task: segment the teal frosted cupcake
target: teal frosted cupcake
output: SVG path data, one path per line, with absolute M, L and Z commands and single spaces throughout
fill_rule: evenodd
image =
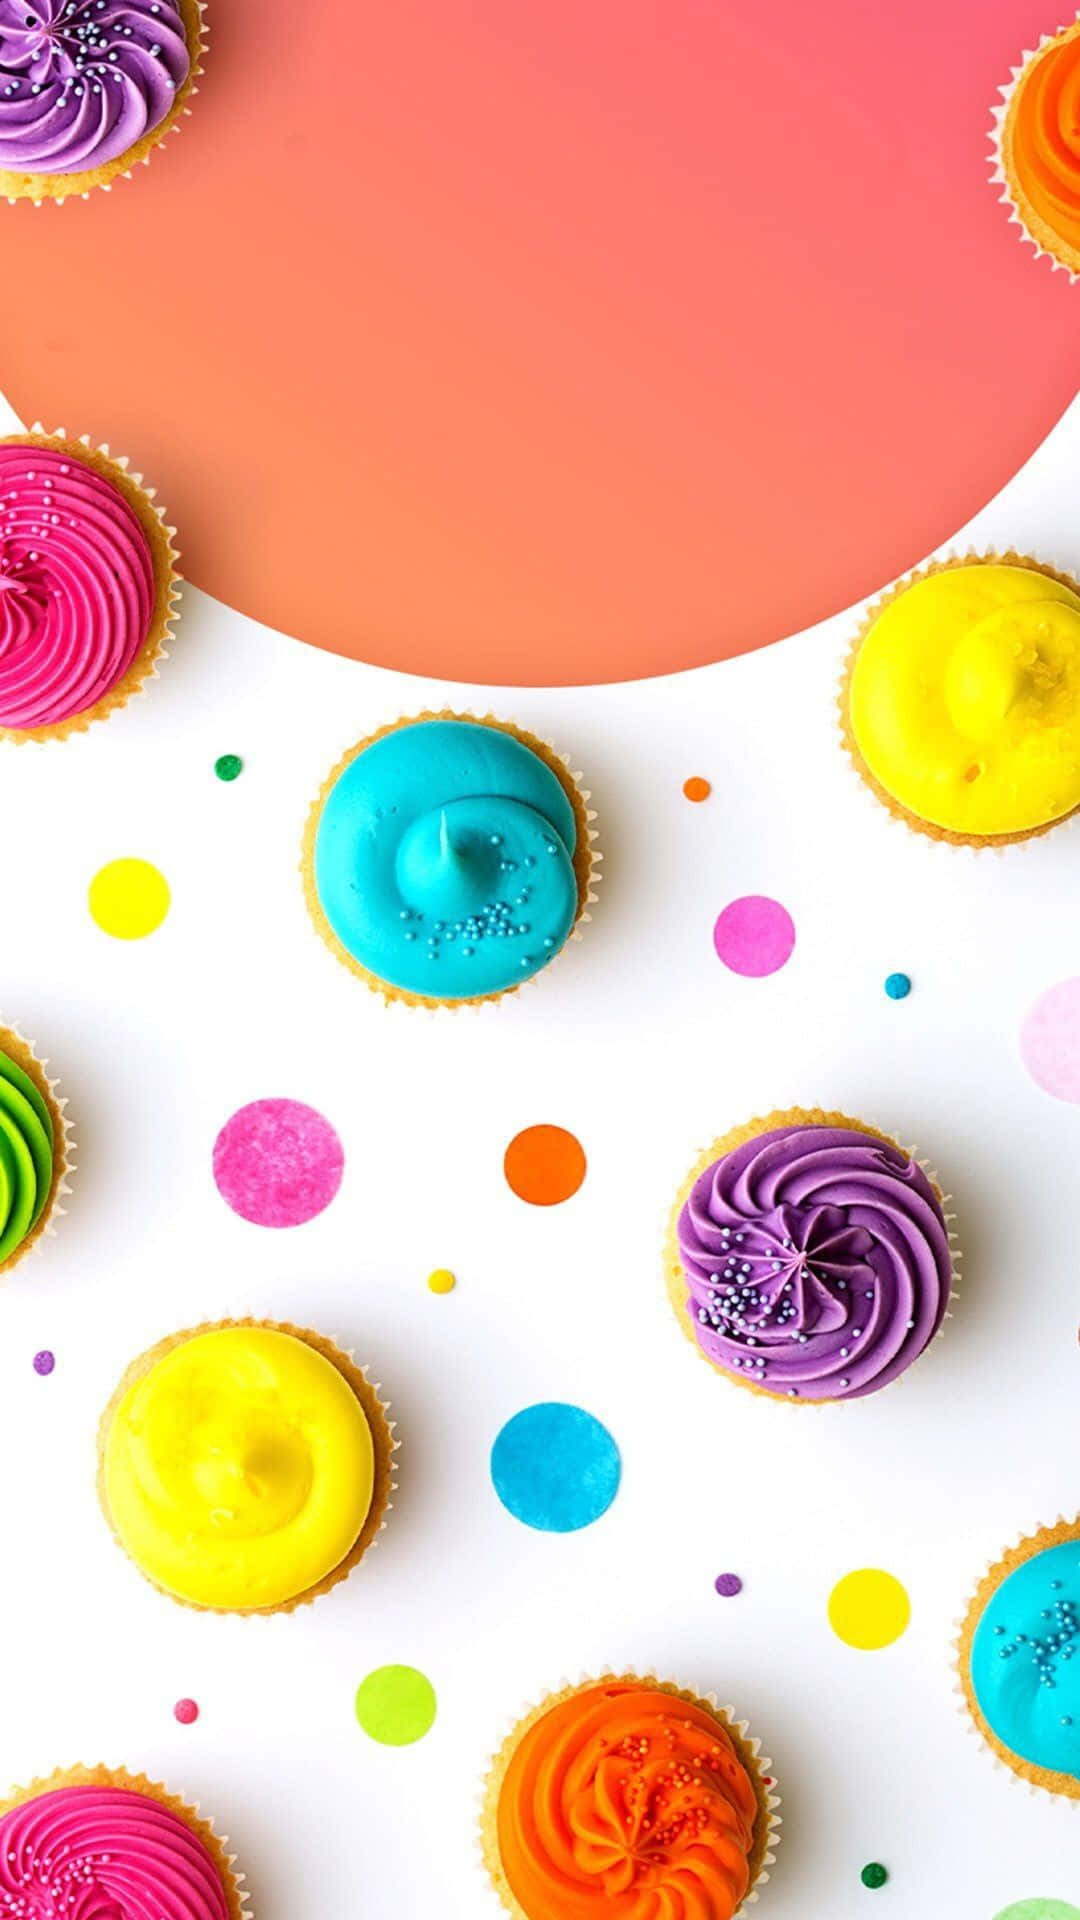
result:
M 429 1006 L 478 1004 L 516 990 L 547 967 L 588 917 L 597 855 L 587 792 L 552 747 L 510 723 L 443 712 L 398 721 L 354 745 L 330 772 L 310 813 L 304 837 L 302 869 L 309 912 L 321 937 L 344 965 L 387 999 Z
M 961 1684 L 974 1725 L 998 1759 L 1017 1776 L 1054 1794 L 1080 1801 L 1080 1522 L 1080 1518 L 1041 1529 L 1006 1552 L 984 1575 L 966 1611 L 958 1647 Z

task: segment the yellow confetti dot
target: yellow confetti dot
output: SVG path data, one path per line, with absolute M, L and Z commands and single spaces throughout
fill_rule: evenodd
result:
M 429 1274 L 427 1283 L 431 1291 L 436 1294 L 448 1294 L 456 1287 L 456 1276 L 448 1269 L 436 1269 Z
M 89 886 L 88 901 L 91 916 L 102 931 L 118 939 L 131 940 L 142 938 L 158 929 L 170 907 L 170 890 L 162 873 L 152 863 L 136 858 L 121 858 L 108 863 L 97 872 Z
M 909 1624 L 911 1610 L 909 1596 L 897 1577 L 880 1569 L 864 1568 L 849 1573 L 834 1586 L 828 1602 L 828 1619 L 833 1630 L 847 1645 L 864 1650 L 876 1650 L 891 1644 L 901 1636 Z

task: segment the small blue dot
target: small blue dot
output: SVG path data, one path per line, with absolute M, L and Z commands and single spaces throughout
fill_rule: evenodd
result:
M 516 1519 L 537 1530 L 561 1533 L 575 1531 L 596 1521 L 610 1506 L 620 1485 L 621 1463 L 617 1447 L 608 1430 L 585 1409 L 564 1403 L 540 1403 L 518 1412 L 498 1433 L 491 1452 L 491 1476 L 498 1499 Z
M 894 972 L 887 977 L 884 984 L 887 996 L 893 1000 L 900 1000 L 906 997 L 910 993 L 912 985 L 911 979 L 907 974 L 900 972 Z

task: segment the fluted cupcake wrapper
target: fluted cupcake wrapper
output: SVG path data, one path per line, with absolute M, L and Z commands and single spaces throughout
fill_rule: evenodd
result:
M 1079 808 L 1043 825 L 1017 832 L 998 835 L 965 835 L 929 822 L 907 808 L 883 787 L 867 764 L 857 744 L 850 720 L 850 685 L 856 659 L 865 638 L 886 607 L 913 585 L 943 571 L 978 565 L 1013 565 L 1039 572 L 1080 595 L 1080 583 L 1073 576 L 1033 556 L 1011 550 L 969 550 L 948 552 L 901 577 L 878 596 L 866 611 L 845 659 L 837 701 L 839 730 L 845 752 L 858 779 L 885 808 L 892 818 L 917 834 L 957 849 L 998 850 L 1045 836 L 1075 816 Z
M 19 1262 L 39 1248 L 44 1238 L 55 1236 L 58 1221 L 66 1212 L 66 1202 L 71 1192 L 71 1181 L 76 1170 L 74 1158 L 76 1147 L 72 1125 L 67 1114 L 67 1099 L 60 1092 L 59 1082 L 47 1074 L 47 1060 L 39 1057 L 33 1044 L 17 1028 L 0 1025 L 0 1048 L 31 1078 L 45 1100 L 53 1126 L 53 1164 L 49 1195 L 38 1219 L 21 1242 L 0 1266 L 0 1279 L 14 1269 Z
M 191 100 L 198 91 L 198 82 L 203 73 L 208 44 L 205 0 L 177 0 L 185 30 L 190 61 L 189 73 L 175 92 L 173 102 L 164 118 L 129 149 L 99 167 L 72 173 L 55 174 L 0 169 L 0 196 L 12 204 L 23 199 L 38 207 L 45 204 L 62 205 L 69 199 L 87 199 L 96 187 L 108 192 L 116 180 L 133 178 L 133 169 L 140 164 L 148 164 L 155 150 L 169 134 L 180 133 L 183 120 L 191 114 Z
M 200 1812 L 199 1802 L 191 1803 L 141 1773 L 134 1774 L 123 1768 L 110 1768 L 98 1763 L 57 1769 L 47 1776 L 36 1778 L 26 1786 L 14 1787 L 0 1802 L 0 1817 L 21 1805 L 47 1794 L 71 1787 L 98 1786 L 130 1791 L 156 1800 L 186 1824 L 201 1842 L 218 1871 L 229 1907 L 230 1920 L 253 1920 L 245 1874 L 238 1870 L 226 1836 L 217 1833 L 211 1820 Z
M 149 630 L 136 655 L 117 683 L 89 707 L 63 720 L 43 726 L 22 729 L 0 726 L 0 739 L 20 744 L 65 739 L 125 706 L 132 695 L 141 691 L 147 681 L 158 677 L 159 664 L 168 658 L 167 648 L 173 636 L 181 590 L 175 527 L 168 524 L 163 510 L 156 502 L 154 489 L 146 487 L 141 474 L 130 472 L 128 457 L 112 455 L 107 444 L 96 448 L 87 435 L 72 439 L 63 428 L 48 433 L 36 422 L 29 432 L 2 436 L 0 444 L 50 448 L 88 466 L 112 484 L 135 514 L 150 546 L 154 570 L 155 604 Z
M 795 1408 L 819 1408 L 849 1405 L 845 1397 L 792 1398 L 785 1392 L 776 1392 L 714 1362 L 701 1348 L 686 1308 L 687 1283 L 676 1233 L 681 1212 L 699 1176 L 733 1148 L 777 1128 L 796 1125 L 819 1125 L 852 1129 L 899 1148 L 921 1167 L 931 1184 L 941 1207 L 948 1234 L 951 1265 L 950 1289 L 945 1312 L 933 1339 L 940 1339 L 952 1314 L 952 1304 L 958 1300 L 960 1281 L 958 1266 L 963 1257 L 954 1226 L 955 1216 L 950 1210 L 952 1196 L 944 1191 L 932 1164 L 918 1156 L 916 1147 L 904 1147 L 896 1137 L 841 1112 L 795 1107 L 774 1110 L 731 1129 L 701 1152 L 682 1185 L 669 1214 L 663 1249 L 663 1267 L 668 1298 L 684 1335 L 702 1361 L 726 1381 L 760 1398 Z M 901 1384 L 911 1367 L 870 1394 L 856 1395 L 851 1404 L 875 1398 L 875 1394 Z M 914 1366 L 923 1356 L 921 1352 L 909 1365 Z
M 990 176 L 992 183 L 1000 188 L 998 197 L 1009 209 L 1009 221 L 1018 227 L 1021 239 L 1031 244 L 1036 256 L 1049 258 L 1053 270 L 1064 272 L 1073 284 L 1080 275 L 1080 253 L 1050 227 L 1027 201 L 1013 161 L 1012 150 L 1012 108 L 1021 81 L 1031 67 L 1052 45 L 1080 34 L 1079 16 L 1053 33 L 1044 33 L 1034 49 L 1025 50 L 1018 64 L 1011 69 L 1010 79 L 999 88 L 1000 102 L 991 108 L 992 126 L 990 133 Z
M 291 1323 L 252 1317 L 218 1319 L 185 1329 L 158 1342 L 128 1365 L 99 1422 L 97 1488 L 101 1509 L 119 1548 L 130 1558 L 116 1532 L 106 1496 L 104 1470 L 105 1448 L 111 1422 L 124 1396 L 164 1355 L 199 1335 L 227 1328 L 258 1328 L 285 1334 L 304 1342 L 333 1364 L 353 1391 L 369 1423 L 374 1449 L 374 1477 L 371 1503 L 363 1526 L 348 1554 L 316 1584 L 289 1599 L 266 1607 L 244 1608 L 209 1607 L 176 1594 L 158 1584 L 133 1561 L 142 1578 L 171 1601 L 192 1611 L 251 1617 L 285 1614 L 306 1606 L 344 1581 L 378 1540 L 387 1523 L 398 1484 L 395 1457 L 400 1448 L 395 1421 L 390 1419 L 390 1403 L 381 1398 L 380 1383 L 369 1380 L 367 1368 L 357 1365 L 353 1353 L 329 1337 Z
M 502 1001 L 545 978 L 570 942 L 579 940 L 596 903 L 603 856 L 597 846 L 596 813 L 588 804 L 592 796 L 566 757 L 531 732 L 486 713 L 445 709 L 428 709 L 384 725 L 351 746 L 330 770 L 309 810 L 303 836 L 300 868 L 306 905 L 313 924 L 331 953 L 387 1005 L 396 1003 L 414 1007 L 455 1011 Z M 315 843 L 323 806 L 334 785 L 348 766 L 377 741 L 399 729 L 425 722 L 449 720 L 465 721 L 503 731 L 531 750 L 557 777 L 573 807 L 577 832 L 573 863 L 579 895 L 573 928 L 562 949 L 526 980 L 489 994 L 455 998 L 422 995 L 394 986 L 363 966 L 333 932 L 319 898 L 314 871 Z
M 970 1676 L 970 1659 L 974 1632 L 994 1592 L 1015 1569 L 1048 1548 L 1075 1540 L 1080 1549 L 1080 1514 L 1069 1521 L 1063 1515 L 1052 1525 L 1038 1527 L 1033 1534 L 1023 1535 L 999 1557 L 988 1564 L 969 1599 L 963 1617 L 955 1622 L 956 1636 L 952 1644 L 957 1710 L 965 1716 L 968 1732 L 980 1739 L 995 1763 L 1015 1783 L 1025 1783 L 1032 1792 L 1042 1792 L 1075 1808 L 1080 1804 L 1080 1778 L 1035 1766 L 1007 1747 L 992 1731 L 978 1706 Z
M 563 1680 L 559 1687 L 535 1702 L 522 1704 L 491 1760 L 479 1798 L 476 1840 L 479 1861 L 505 1910 L 516 1920 L 533 1920 L 516 1901 L 503 1872 L 497 1832 L 498 1799 L 512 1755 L 524 1734 L 550 1710 L 585 1689 L 614 1682 L 654 1689 L 706 1710 L 726 1729 L 740 1761 L 753 1784 L 758 1804 L 753 1847 L 750 1857 L 750 1884 L 738 1912 L 754 1903 L 770 1876 L 780 1839 L 781 1801 L 770 1759 L 762 1754 L 760 1740 L 750 1734 L 748 1721 L 738 1718 L 733 1707 L 719 1705 L 715 1692 L 702 1693 L 656 1677 L 653 1673 L 640 1674 L 607 1670 L 597 1675 L 582 1675 L 575 1681 Z

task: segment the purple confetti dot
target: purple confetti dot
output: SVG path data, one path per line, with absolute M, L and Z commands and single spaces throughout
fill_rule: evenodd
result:
M 742 1580 L 737 1574 L 730 1572 L 724 1572 L 717 1576 L 714 1583 L 716 1592 L 723 1597 L 734 1597 L 742 1591 Z
M 35 1372 L 41 1376 L 49 1376 L 55 1368 L 55 1354 L 49 1350 L 41 1350 L 34 1357 L 33 1364 Z

